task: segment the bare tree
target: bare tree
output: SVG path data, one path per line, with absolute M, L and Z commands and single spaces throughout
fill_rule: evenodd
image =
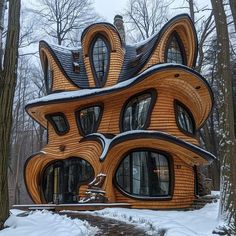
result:
M 12 122 L 12 111 L 14 94 L 16 82 L 17 75 L 18 53 L 19 37 L 20 25 L 20 10 L 21 0 L 9 0 L 8 24 L 5 50 L 3 64 L 0 68 L 2 68 L 0 71 L 0 105 L 1 109 L 0 116 L 0 175 L 0 228 L 2 228 L 4 222 L 8 216 L 9 212 L 8 184 L 7 177 L 8 164 L 8 160 L 10 149 L 10 142 Z
M 47 34 L 53 38 L 56 39 L 58 44 L 62 46 L 63 42 L 73 41 L 73 34 L 85 28 L 85 27 L 98 19 L 93 10 L 91 0 L 40 0 L 39 2 L 42 9 L 38 11 L 35 11 L 40 17 L 42 20 L 44 29 Z
M 158 0 L 129 0 L 128 6 L 125 12 L 124 18 L 127 23 L 128 30 L 126 31 L 130 33 L 131 40 L 137 42 L 144 39 L 148 38 L 159 30 L 163 24 L 163 22 L 166 22 L 168 20 L 167 15 L 167 11 L 169 4 L 164 1 Z

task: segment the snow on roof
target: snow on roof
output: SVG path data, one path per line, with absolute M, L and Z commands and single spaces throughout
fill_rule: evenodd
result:
M 137 81 L 142 77 L 147 76 L 150 72 L 154 71 L 168 68 L 169 69 L 178 67 L 178 68 L 187 70 L 190 72 L 198 73 L 193 71 L 188 67 L 180 64 L 172 63 L 165 63 L 161 64 L 157 64 L 145 70 L 145 71 L 134 77 L 125 81 L 119 83 L 113 86 L 102 88 L 80 89 L 82 90 L 64 92 L 54 93 L 41 98 L 35 99 L 31 101 L 27 104 L 27 106 L 32 105 L 38 103 L 45 103 L 54 101 L 58 101 L 76 98 L 85 97 L 102 93 L 109 92 L 107 91 L 112 92 L 116 90 L 124 88 L 133 84 Z
M 200 152 L 206 156 L 207 156 L 205 159 L 210 162 L 217 158 L 214 155 L 207 151 L 201 148 L 200 147 L 185 141 L 181 140 L 177 137 L 164 132 L 159 131 L 141 130 L 130 130 L 132 131 L 127 131 L 119 134 L 112 138 L 108 138 L 104 135 L 100 133 L 93 133 L 86 136 L 85 139 L 87 138 L 94 137 L 98 137 L 98 138 L 101 142 L 103 150 L 101 156 L 100 155 L 100 160 L 102 161 L 105 159 L 108 152 L 111 147 L 112 144 L 119 139 L 120 139 L 129 135 L 136 134 L 138 135 L 136 137 L 140 134 L 148 135 L 149 134 L 154 134 L 165 137 L 166 138 L 172 139 L 172 140 L 180 142 L 185 146 L 191 149 L 192 149 L 193 152 Z

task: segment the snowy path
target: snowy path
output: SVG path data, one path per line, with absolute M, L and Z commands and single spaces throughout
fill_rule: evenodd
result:
M 61 214 L 66 215 L 74 219 L 78 219 L 87 221 L 92 227 L 96 227 L 100 229 L 99 230 L 96 234 L 96 236 L 103 236 L 107 235 L 114 236 L 134 236 L 132 235 L 138 236 L 142 236 L 146 235 L 145 231 L 132 224 L 122 222 L 117 220 L 111 219 L 106 218 L 78 212 L 63 212 L 59 214 Z

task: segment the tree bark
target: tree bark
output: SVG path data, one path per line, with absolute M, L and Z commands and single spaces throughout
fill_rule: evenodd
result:
M 217 39 L 217 78 L 219 81 L 219 95 L 221 103 L 219 108 L 220 116 L 220 121 L 219 125 L 220 131 L 220 137 L 221 135 L 219 150 L 221 166 L 221 187 L 220 212 L 220 218 L 225 224 L 224 226 L 220 226 L 222 233 L 229 235 L 235 235 L 236 231 L 236 163 L 235 158 L 236 150 L 234 128 L 234 118 L 233 99 L 232 82 L 230 66 L 230 57 L 229 40 L 226 16 L 222 0 L 211 0 L 216 27 Z
M 235 31 L 236 33 L 236 1 L 234 0 L 229 0 L 231 11 L 234 23 Z
M 10 141 L 12 122 L 12 111 L 14 94 L 16 83 L 17 74 L 18 50 L 19 41 L 20 21 L 20 0 L 9 0 L 8 26 L 7 33 L 5 52 L 3 66 L 3 70 L 0 71 L 0 108 L 1 106 L 0 118 L 0 179 L 0 228 L 2 228 L 5 221 L 9 214 L 9 205 L 7 173 L 8 167 L 8 161 L 10 148 Z

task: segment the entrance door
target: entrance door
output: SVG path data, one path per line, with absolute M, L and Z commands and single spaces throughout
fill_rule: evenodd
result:
M 85 184 L 91 181 L 94 177 L 94 172 L 92 166 L 86 161 L 80 158 L 74 157 L 72 158 L 66 159 L 62 161 L 57 161 L 50 164 L 45 168 L 42 181 L 42 188 L 44 200 L 48 203 L 57 203 L 55 204 L 64 203 L 72 203 L 77 201 L 77 197 L 79 188 L 82 184 Z

